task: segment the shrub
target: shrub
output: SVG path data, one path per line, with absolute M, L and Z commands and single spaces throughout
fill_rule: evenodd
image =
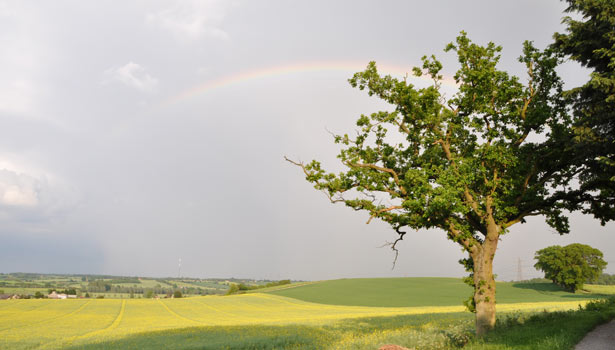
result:
M 231 283 L 227 292 L 226 295 L 230 295 L 235 294 L 239 291 L 239 288 L 237 284 L 233 283 Z

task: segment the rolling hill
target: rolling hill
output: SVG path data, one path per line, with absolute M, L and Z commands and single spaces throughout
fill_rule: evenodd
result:
M 370 278 L 330 280 L 279 290 L 272 290 L 264 292 L 311 302 L 325 304 L 355 306 L 406 307 L 427 306 L 450 306 L 459 305 L 471 295 L 473 289 L 462 282 L 460 278 L 413 277 L 415 278 Z M 550 283 L 525 283 L 497 282 L 497 302 L 501 304 L 512 303 L 572 301 L 594 297 L 594 295 L 585 293 L 569 293 Z

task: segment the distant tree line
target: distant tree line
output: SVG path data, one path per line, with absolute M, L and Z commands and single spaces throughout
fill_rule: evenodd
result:
M 292 283 L 287 279 L 285 280 L 276 281 L 272 282 L 269 282 L 265 284 L 257 285 L 248 285 L 244 283 L 231 283 L 227 292 L 227 295 L 235 294 L 244 292 L 249 290 L 253 290 L 271 287 L 285 285 Z
M 183 287 L 179 288 L 175 284 L 171 287 L 164 287 L 158 284 L 154 287 L 149 288 L 129 286 L 116 285 L 109 283 L 110 281 L 97 280 L 89 282 L 85 291 L 93 293 L 113 293 L 140 294 L 151 297 L 161 294 L 170 295 L 180 289 L 182 294 L 201 295 L 220 294 L 220 292 L 213 290 L 195 287 Z
M 611 274 L 603 273 L 598 278 L 593 284 L 606 285 L 615 285 L 615 274 Z

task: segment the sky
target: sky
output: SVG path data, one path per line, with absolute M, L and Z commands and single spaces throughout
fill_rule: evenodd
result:
M 341 170 L 329 132 L 352 132 L 358 115 L 392 108 L 348 84 L 347 79 L 374 59 L 382 72 L 401 78 L 427 54 L 435 54 L 444 63 L 444 74 L 451 77 L 456 69 L 456 58 L 442 49 L 464 29 L 477 44 L 492 41 L 504 47 L 500 67 L 520 76 L 524 68 L 517 62 L 523 40 L 533 40 L 540 49 L 550 43 L 553 32 L 564 30 L 561 20 L 564 3 L 555 0 L 479 1 L 214 1 L 0 1 L 0 251 L 0 272 L 82 273 L 126 275 L 312 280 L 359 277 L 423 276 L 461 276 L 466 274 L 457 262 L 465 254 L 439 230 L 410 232 L 401 245 L 398 263 L 392 270 L 393 252 L 380 247 L 396 235 L 385 223 L 374 221 L 366 226 L 367 214 L 334 205 L 307 183 L 299 169 L 284 161 L 283 155 L 299 161 L 321 160 L 328 169 Z M 561 238 L 538 217 L 516 225 L 502 238 L 495 260 L 495 272 L 501 280 L 517 279 L 520 267 L 523 279 L 542 276 L 532 268 L 534 252 L 549 245 L 579 242 L 601 249 L 609 263 L 606 272 L 615 273 L 615 224 L 601 225 L 591 217 L 572 213 L 570 234 Z M 586 82 L 588 73 L 570 61 L 559 69 L 569 88 Z

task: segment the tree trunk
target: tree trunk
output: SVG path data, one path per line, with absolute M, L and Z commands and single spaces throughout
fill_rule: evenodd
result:
M 493 261 L 497 247 L 499 236 L 499 226 L 495 225 L 488 225 L 488 233 L 486 239 L 476 251 L 471 255 L 474 263 L 474 298 L 476 313 L 476 332 L 478 336 L 483 336 L 495 327 L 496 306 L 496 287 L 493 272 Z

